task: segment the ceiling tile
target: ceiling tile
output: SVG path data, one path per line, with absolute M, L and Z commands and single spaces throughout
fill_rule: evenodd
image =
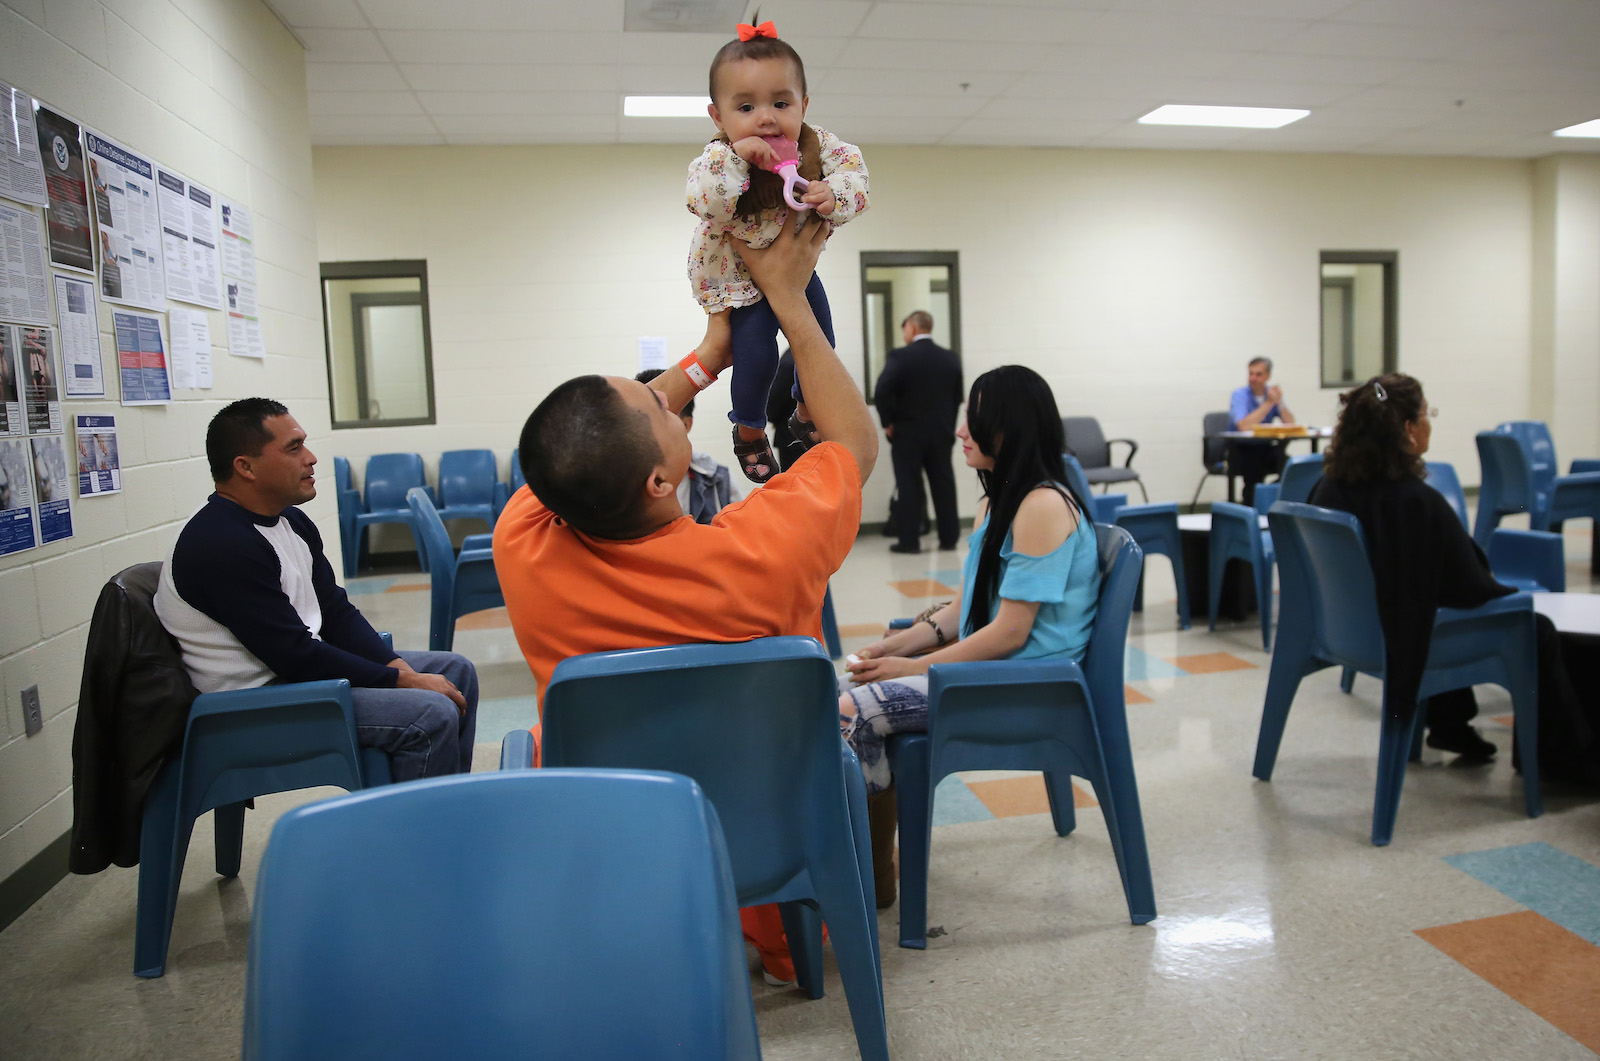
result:
M 1205 6 L 1208 14 L 1241 17 L 1254 16 L 1305 19 L 1324 19 L 1349 6 L 1351 0 L 1211 0 Z M 1115 6 L 1121 11 L 1192 12 L 1196 6 L 1194 0 L 1118 0 Z
M 986 102 L 975 116 L 978 120 L 995 122 L 1008 127 L 1029 128 L 1036 132 L 1049 129 L 1058 123 L 1132 121 L 1152 109 L 1149 98 L 1141 96 L 1118 100 L 1102 98 L 1069 98 L 1055 99 L 1026 96 L 1015 98 L 1009 95 Z
M 452 143 L 463 137 L 473 137 L 479 142 L 511 143 L 524 142 L 606 142 L 614 140 L 616 133 L 616 119 L 597 120 L 580 116 L 540 115 L 505 116 L 501 115 L 465 114 L 442 116 L 435 119 L 439 129 Z
M 362 29 L 329 29 L 296 27 L 295 32 L 306 48 L 306 62 L 388 62 L 391 58 L 373 31 Z
M 1243 78 L 1325 83 L 1348 86 L 1352 89 L 1384 83 L 1416 71 L 1426 60 L 1292 54 L 1270 51 L 1247 57 L 1231 72 Z
M 400 90 L 408 87 L 400 72 L 394 65 L 386 63 L 307 63 L 307 89 L 312 92 L 368 91 Z
M 834 68 L 812 78 L 812 92 L 814 97 L 830 94 L 856 94 L 869 98 L 892 91 L 931 96 L 973 96 L 985 98 L 994 96 L 1015 83 L 1018 75 L 1011 73 L 987 73 L 962 76 L 939 70 L 915 70 L 890 72 L 875 70 Z
M 773 21 L 781 38 L 792 41 L 808 36 L 847 37 L 855 33 L 874 5 L 870 0 L 759 0 L 760 19 Z M 728 40 L 734 36 L 734 24 L 728 28 Z M 801 51 L 809 66 L 812 57 Z M 714 52 L 706 56 L 707 64 Z
M 411 87 L 419 91 L 612 91 L 618 88 L 618 71 L 614 65 L 590 64 L 574 66 L 559 66 L 501 63 L 440 63 L 418 64 L 405 63 L 399 66 L 399 73 Z
M 437 116 L 469 115 L 546 117 L 557 115 L 571 117 L 589 116 L 612 119 L 621 113 L 622 101 L 618 93 L 540 92 L 418 92 L 418 97 L 425 112 Z
M 621 4 L 544 2 L 517 2 L 513 0 L 449 0 L 448 4 L 434 0 L 355 0 L 376 29 L 418 29 L 504 31 L 519 30 L 582 32 L 620 32 L 622 28 Z
M 1351 88 L 1342 85 L 1318 84 L 1303 84 L 1286 81 L 1278 81 L 1220 78 L 1197 78 L 1186 84 L 1183 99 L 1173 101 L 1201 105 L 1302 108 L 1309 109 L 1327 105 L 1349 95 Z
M 275 12 L 284 23 L 298 31 L 307 28 L 366 28 L 368 24 L 365 18 L 357 8 L 353 0 L 266 0 L 267 5 Z
M 857 36 L 900 40 L 981 41 L 1026 41 L 1032 43 L 1058 43 L 1085 38 L 1102 17 L 1102 12 L 1066 9 L 1050 10 L 978 4 L 945 4 L 877 3 L 862 24 Z
M 847 46 L 836 62 L 836 66 L 881 70 L 944 69 L 956 74 L 1032 69 L 1050 61 L 1055 53 L 1050 46 L 1023 42 L 998 43 L 994 42 L 967 43 L 939 41 L 928 42 L 905 40 L 865 40 L 857 38 Z
M 844 122 L 883 117 L 903 118 L 964 118 L 976 113 L 986 103 L 982 99 L 887 95 L 871 99 L 854 96 L 838 96 L 812 102 L 807 113 L 807 121 L 825 124 L 835 122 L 840 125 L 840 135 L 845 135 Z
M 308 105 L 310 114 L 315 117 L 326 116 L 392 115 L 421 115 L 423 111 L 415 95 L 408 91 L 388 92 L 308 92 Z
M 1275 43 L 1272 50 L 1291 54 L 1357 57 L 1368 59 L 1442 59 L 1469 43 L 1477 34 L 1466 28 L 1392 26 L 1326 21 L 1314 24 Z
M 1161 13 L 1114 10 L 1106 13 L 1096 24 L 1087 38 L 1089 42 L 1120 45 L 1137 48 L 1169 46 L 1232 49 L 1251 51 L 1268 47 L 1307 27 L 1310 23 L 1305 20 L 1263 17 L 1224 17 L 1187 13 Z
M 1559 23 L 1588 5 L 1586 0 L 1517 0 L 1513 3 L 1502 0 L 1360 0 L 1331 17 L 1339 21 L 1365 22 L 1392 25 L 1431 26 L 1461 26 L 1476 30 L 1507 30 L 1537 22 Z
M 584 63 L 614 63 L 618 61 L 616 40 L 619 34 L 512 31 L 499 32 L 456 30 L 379 30 L 384 44 L 398 63 L 492 63 L 569 65 Z

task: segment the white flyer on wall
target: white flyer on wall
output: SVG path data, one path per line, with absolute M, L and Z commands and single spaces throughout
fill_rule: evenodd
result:
M 638 336 L 637 341 L 638 371 L 665 370 L 668 366 L 668 341 L 663 337 L 654 337 Z
M 7 555 L 33 548 L 37 543 L 33 519 L 33 493 L 31 487 L 31 462 L 28 439 L 0 439 L 0 555 Z
M 20 374 L 17 361 L 17 337 L 14 329 L 8 325 L 0 325 L 0 436 L 13 436 L 25 434 L 25 426 L 21 396 Z
M 64 383 L 66 398 L 104 398 L 106 394 L 94 285 L 91 281 L 56 274 L 54 279 Z
M 173 172 L 157 166 L 157 184 L 167 296 L 171 299 L 221 309 L 219 236 L 211 191 Z
M 120 469 L 115 416 L 77 415 L 76 420 L 76 447 L 80 498 L 121 492 Z
M 43 222 L 39 215 L 30 210 L 0 204 L 0 318 L 47 325 L 50 320 L 49 295 L 49 275 L 46 271 Z
M 34 478 L 37 495 L 35 507 L 41 544 L 47 544 L 73 537 L 73 530 L 71 507 L 71 472 L 68 466 L 65 437 L 62 433 L 31 438 Z
M 161 229 L 153 164 L 147 158 L 90 130 L 84 129 L 85 145 L 89 166 L 90 189 L 99 228 L 96 255 L 100 270 L 100 294 L 108 301 L 155 310 L 165 310 L 166 296 L 161 244 Z
M 250 284 L 256 283 L 256 266 L 253 245 L 253 213 L 249 208 L 227 198 L 218 198 L 221 220 L 222 271 L 224 275 L 242 280 Z
M 259 318 L 255 285 L 237 280 L 227 280 L 226 290 L 230 352 L 236 356 L 256 358 L 264 358 L 265 353 Z
M 31 94 L 23 92 L 4 82 L 0 82 L 0 160 L 0 196 L 30 205 L 43 206 L 48 202 L 47 186 L 37 139 Z
M 173 383 L 175 387 L 210 387 L 210 354 L 211 346 L 208 315 L 203 311 L 173 308 L 169 313 L 169 332 L 171 344 Z
M 30 434 L 58 433 L 64 430 L 61 402 L 60 376 L 53 329 L 20 325 L 15 328 L 19 340 L 17 347 L 23 372 L 22 387 L 27 427 Z

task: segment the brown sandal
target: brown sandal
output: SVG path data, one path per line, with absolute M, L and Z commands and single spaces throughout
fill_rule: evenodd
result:
M 814 422 L 801 419 L 797 408 L 791 415 L 787 423 L 788 430 L 804 452 L 821 442 Z
M 766 482 L 778 473 L 778 464 L 769 440 L 764 434 L 760 439 L 746 441 L 740 437 L 738 424 L 733 426 L 732 437 L 734 454 L 738 460 L 740 469 L 747 479 L 758 484 Z M 768 470 L 762 472 L 763 467 Z

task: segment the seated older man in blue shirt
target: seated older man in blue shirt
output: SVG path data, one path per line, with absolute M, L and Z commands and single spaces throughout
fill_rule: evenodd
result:
M 1289 425 L 1296 422 L 1292 412 L 1283 401 L 1281 387 L 1268 385 L 1273 366 L 1270 358 L 1258 357 L 1250 361 L 1248 367 L 1248 384 L 1235 390 L 1231 396 L 1230 415 L 1234 430 L 1249 430 L 1256 426 L 1277 420 Z M 1253 503 L 1255 488 L 1266 476 L 1281 471 L 1283 456 L 1283 443 L 1263 440 L 1259 441 L 1236 441 L 1231 448 L 1230 473 L 1240 475 L 1244 482 L 1243 501 L 1247 506 Z

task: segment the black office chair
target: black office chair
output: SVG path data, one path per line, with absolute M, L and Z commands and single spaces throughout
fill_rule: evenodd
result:
M 1103 493 L 1110 484 L 1132 482 L 1139 485 L 1144 500 L 1148 502 L 1148 496 L 1137 471 L 1131 468 L 1131 462 L 1138 449 L 1136 440 L 1122 438 L 1106 440 L 1096 417 L 1062 417 L 1062 424 L 1065 440 L 1066 452 L 1077 458 L 1091 486 L 1100 485 Z M 1121 442 L 1129 447 L 1123 467 L 1112 466 L 1110 446 Z
M 1197 511 L 1198 499 L 1208 477 L 1222 474 L 1227 478 L 1229 490 L 1229 501 L 1233 499 L 1233 475 L 1227 466 L 1228 440 L 1221 436 L 1230 428 L 1232 422 L 1230 412 L 1208 412 L 1203 418 L 1202 461 L 1205 470 L 1199 482 L 1190 506 L 1191 512 Z

